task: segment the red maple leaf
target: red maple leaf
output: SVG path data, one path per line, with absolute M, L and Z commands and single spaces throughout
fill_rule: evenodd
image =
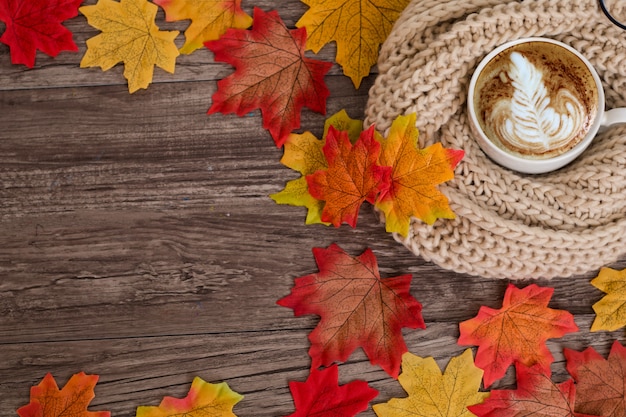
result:
M 569 349 L 563 349 L 567 362 L 567 369 L 577 383 L 577 391 L 578 399 L 576 405 L 576 411 L 578 412 L 609 417 L 621 417 L 626 416 L 626 350 L 619 342 L 615 341 L 606 360 L 591 347 L 582 352 Z
M 367 201 L 373 204 L 379 194 L 389 188 L 392 168 L 378 165 L 378 159 L 380 152 L 380 144 L 374 137 L 374 130 L 373 126 L 361 133 L 359 138 L 353 146 L 346 131 L 340 131 L 330 126 L 323 149 L 328 165 L 327 169 L 318 171 L 306 177 L 310 194 L 315 198 L 325 202 L 321 217 L 321 221 L 331 223 L 337 228 L 343 221 L 355 228 L 360 207 L 363 202 Z
M 309 352 L 312 359 L 312 368 L 331 365 L 335 361 L 345 361 L 358 346 L 362 347 L 373 365 L 379 365 L 394 378 L 398 377 L 402 356 L 407 350 L 401 331 L 403 327 L 424 328 L 425 324 L 421 315 L 421 304 L 409 294 L 411 275 L 380 279 L 376 258 L 370 248 L 357 257 L 350 256 L 337 245 L 333 244 L 327 248 L 314 248 L 313 253 L 320 272 L 297 278 L 290 294 L 278 301 L 279 305 L 293 309 L 296 316 L 314 314 L 321 317 L 320 323 L 309 335 L 311 346 Z
M 574 412 L 575 406 L 576 389 L 574 383 L 571 379 L 559 384 L 553 382 L 550 375 L 539 364 L 529 368 L 516 363 L 517 385 L 517 390 L 492 390 L 489 397 L 481 404 L 469 406 L 468 409 L 478 417 L 505 417 L 528 416 L 573 417 L 584 417 L 587 415 Z
M 276 12 L 265 12 L 255 7 L 253 15 L 253 30 L 229 29 L 218 40 L 206 42 L 205 46 L 215 54 L 215 60 L 228 63 L 235 67 L 235 72 L 219 82 L 217 91 L 213 96 L 213 103 L 208 112 L 210 114 L 217 112 L 232 113 L 242 116 L 256 109 L 262 109 L 263 127 L 269 130 L 277 146 L 281 147 L 291 132 L 300 126 L 300 114 L 302 107 L 306 106 L 312 110 L 324 114 L 326 110 L 326 100 L 330 93 L 324 82 L 323 78 L 333 64 L 304 57 L 307 29 L 288 30 Z
M 6 24 L 6 29 L 0 40 L 10 47 L 12 64 L 23 64 L 30 68 L 34 66 L 37 49 L 53 57 L 63 50 L 72 51 L 77 51 L 78 49 L 72 38 L 72 33 L 60 23 L 77 15 L 81 0 L 0 0 L 0 20 Z
M 289 386 L 295 403 L 296 411 L 287 417 L 325 416 L 348 417 L 353 416 L 367 409 L 369 402 L 378 395 L 378 391 L 369 387 L 366 381 L 355 381 L 339 386 L 338 381 L 338 368 L 336 364 L 324 370 L 311 369 L 310 374 L 306 382 L 290 382 Z
M 31 387 L 30 396 L 30 403 L 18 409 L 17 412 L 20 417 L 60 417 L 64 416 L 81 417 L 110 417 L 110 412 L 106 411 L 100 411 L 94 412 L 86 410 L 94 396 L 94 389 L 99 377 L 96 375 L 87 375 L 83 372 L 72 376 L 62 390 L 59 389 L 54 379 L 50 373 L 46 375 L 39 385 Z
M 566 333 L 578 330 L 571 314 L 567 311 L 551 309 L 547 306 L 555 289 L 542 287 L 532 284 L 520 290 L 510 283 L 504 295 L 502 308 L 497 310 L 482 306 L 475 318 L 460 323 L 460 336 L 458 341 L 460 345 L 479 345 L 475 365 L 484 370 L 484 383 L 486 388 L 505 374 L 508 367 L 516 361 L 528 366 L 539 364 L 544 370 L 549 370 L 554 359 L 544 342 L 548 339 L 561 337 Z

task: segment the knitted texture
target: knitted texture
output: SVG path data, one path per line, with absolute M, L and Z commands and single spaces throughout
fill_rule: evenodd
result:
M 487 53 L 502 43 L 523 37 L 542 36 L 557 39 L 581 51 L 597 69 L 604 85 L 608 109 L 626 105 L 626 32 L 613 25 L 601 12 L 596 0 L 527 0 L 522 2 L 495 0 L 413 0 L 402 14 L 380 52 L 378 77 L 370 91 L 366 112 L 366 125 L 376 124 L 378 131 L 386 132 L 397 115 L 416 113 L 421 148 L 440 141 L 446 148 L 463 149 L 466 155 L 457 168 L 455 179 L 440 187 L 457 217 L 453 220 L 439 220 L 431 226 L 413 218 L 408 237 L 394 236 L 416 254 L 447 269 L 484 277 L 513 279 L 562 277 L 588 272 L 615 262 L 626 249 L 626 127 L 613 127 L 600 133 L 589 148 L 573 163 L 555 172 L 539 175 L 524 175 L 502 168 L 486 157 L 472 137 L 466 115 L 467 88 L 474 68 Z

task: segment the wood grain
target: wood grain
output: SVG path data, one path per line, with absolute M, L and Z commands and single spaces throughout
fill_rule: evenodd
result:
M 115 417 L 131 417 L 139 405 L 157 405 L 163 396 L 184 396 L 196 374 L 209 382 L 225 382 L 246 397 L 234 408 L 237 416 L 278 416 L 294 412 L 288 381 L 306 379 L 310 365 L 307 336 L 319 320 L 315 316 L 295 318 L 292 311 L 275 305 L 278 299 L 288 294 L 294 278 L 317 271 L 311 249 L 336 243 L 355 256 L 368 247 L 376 253 L 383 278 L 408 273 L 413 274 L 412 294 L 423 303 L 427 329 L 404 332 L 411 353 L 434 357 L 442 367 L 466 348 L 456 344 L 459 322 L 475 316 L 481 304 L 498 308 L 508 281 L 483 279 L 444 270 L 412 254 L 387 234 L 369 205 L 362 209 L 356 229 L 304 225 L 304 208 L 277 205 L 268 197 L 298 175 L 279 163 L 282 153 L 262 127 L 259 111 L 243 117 L 206 114 L 218 81 L 233 69 L 215 61 L 207 49 L 179 58 L 175 75 L 155 70 L 155 82 L 146 90 L 129 95 L 120 65 L 107 72 L 79 67 L 86 39 L 98 33 L 80 16 L 67 22 L 81 51 L 62 54 L 53 59 L 38 53 L 35 69 L 11 65 L 8 48 L 0 44 L 0 394 L 0 415 L 15 415 L 15 410 L 28 402 L 29 388 L 51 371 L 62 386 L 72 374 L 83 371 L 100 375 L 92 410 L 110 410 Z M 615 338 L 624 341 L 624 331 L 589 333 L 594 316 L 591 307 L 603 294 L 588 283 L 597 271 L 582 276 L 534 282 L 556 288 L 551 307 L 572 311 L 581 331 L 548 343 L 555 356 L 555 379 L 565 379 L 562 347 L 581 349 L 590 344 L 605 354 Z M 352 118 L 362 118 L 374 72 L 358 91 L 335 64 L 326 79 L 331 91 L 328 115 L 345 108 Z M 406 395 L 397 382 L 369 363 L 361 350 L 339 367 L 341 383 L 363 378 L 381 393 L 374 403 Z M 261 1 L 243 3 L 248 14 L 255 5 L 265 10 L 276 9 L 291 28 L 307 8 L 299 0 Z M 304 110 L 301 130 L 321 135 L 325 116 Z M 185 22 L 165 23 L 161 11 L 157 18 L 162 29 L 185 29 Z M 335 46 L 329 45 L 316 57 L 332 61 Z M 514 379 L 510 373 L 498 386 L 510 386 Z M 626 258 L 611 267 L 626 268 Z M 370 407 L 362 416 L 375 416 Z

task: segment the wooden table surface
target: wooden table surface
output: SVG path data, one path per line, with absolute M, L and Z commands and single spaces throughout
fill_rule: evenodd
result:
M 73 33 L 80 52 L 63 52 L 55 59 L 38 53 L 35 69 L 11 64 L 8 47 L 0 43 L 0 415 L 9 416 L 29 401 L 29 390 L 50 371 L 61 386 L 78 371 L 101 375 L 90 410 L 111 410 L 112 416 L 131 417 L 139 405 L 158 405 L 163 396 L 185 396 L 195 375 L 214 383 L 223 381 L 245 398 L 233 408 L 237 416 L 281 416 L 295 411 L 288 383 L 307 379 L 310 365 L 308 335 L 319 320 L 314 316 L 295 318 L 292 311 L 275 303 L 290 292 L 295 277 L 317 272 L 311 249 L 337 243 L 355 257 L 368 247 L 375 251 L 383 277 L 412 273 L 412 295 L 422 303 L 427 329 L 403 331 L 411 353 L 434 357 L 442 367 L 465 349 L 457 344 L 458 322 L 474 317 L 482 304 L 499 309 L 508 282 L 457 274 L 416 257 L 387 234 L 369 205 L 362 207 L 357 227 L 306 226 L 304 208 L 276 204 L 268 196 L 299 175 L 279 163 L 282 154 L 262 125 L 259 111 L 243 117 L 206 114 L 218 81 L 232 72 L 231 66 L 215 62 L 207 48 L 178 58 L 174 75 L 156 68 L 154 82 L 148 89 L 129 95 L 121 64 L 109 71 L 78 68 L 88 38 L 98 34 L 81 15 L 64 23 Z M 555 356 L 554 379 L 565 379 L 562 349 L 594 346 L 604 355 L 615 338 L 624 342 L 624 331 L 589 333 L 594 314 L 591 306 L 604 295 L 588 283 L 597 270 L 583 276 L 533 282 L 556 289 L 550 306 L 574 313 L 580 332 L 547 343 Z M 352 118 L 362 119 L 374 73 L 357 90 L 336 64 L 325 79 L 331 91 L 326 116 L 303 109 L 301 130 L 321 136 L 325 118 L 344 108 Z M 406 396 L 398 382 L 370 363 L 360 349 L 339 367 L 340 383 L 362 378 L 381 392 L 372 404 Z M 244 2 L 243 7 L 251 15 L 253 6 L 277 11 L 291 29 L 307 7 L 298 0 Z M 185 29 L 187 22 L 166 23 L 160 10 L 156 20 L 161 29 Z M 316 57 L 333 61 L 335 47 L 329 44 Z M 626 268 L 626 258 L 609 267 Z M 496 387 L 512 383 L 510 375 Z M 375 416 L 370 407 L 362 416 Z

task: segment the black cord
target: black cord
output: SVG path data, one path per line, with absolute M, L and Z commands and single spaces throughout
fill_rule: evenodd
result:
M 622 29 L 626 30 L 626 25 L 617 20 L 608 10 L 605 3 L 605 0 L 599 0 L 600 6 L 605 15 L 606 15 L 611 22 Z

